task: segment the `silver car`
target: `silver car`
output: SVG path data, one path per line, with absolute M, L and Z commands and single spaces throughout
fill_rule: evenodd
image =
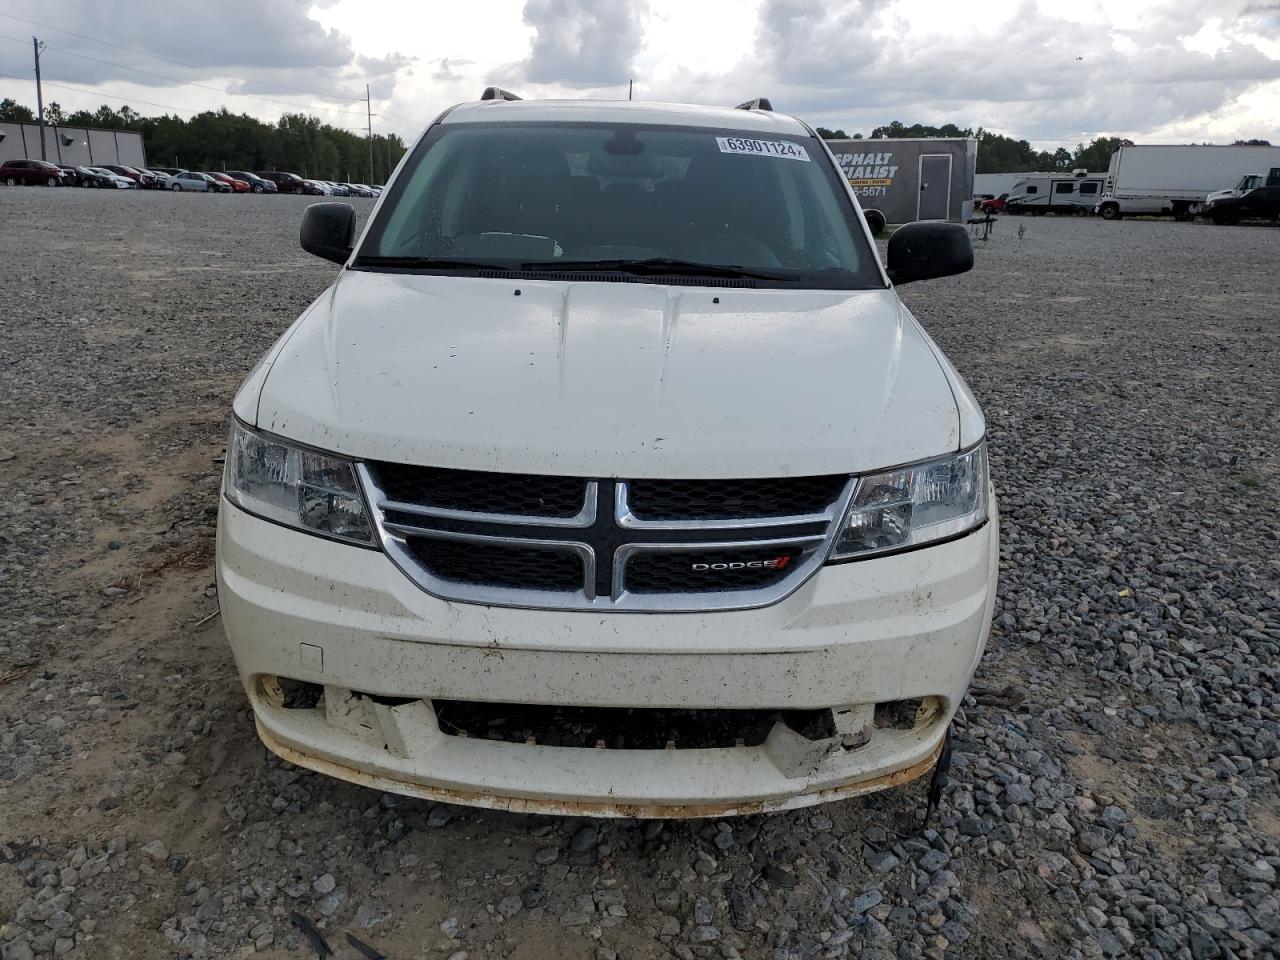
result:
M 210 177 L 203 173 L 188 171 L 182 171 L 168 177 L 164 184 L 167 189 L 177 192 L 185 191 L 206 192 L 217 192 L 218 188 L 216 182 Z

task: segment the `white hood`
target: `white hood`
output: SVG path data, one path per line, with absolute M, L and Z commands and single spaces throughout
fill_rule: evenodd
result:
M 806 475 L 864 471 L 944 454 L 960 446 L 960 417 L 951 384 L 929 342 L 892 291 L 799 291 L 665 286 L 647 283 L 526 281 L 344 271 L 337 282 L 294 327 L 259 376 L 250 377 L 236 402 L 237 413 L 268 432 L 353 457 L 478 470 L 592 476 L 692 478 Z

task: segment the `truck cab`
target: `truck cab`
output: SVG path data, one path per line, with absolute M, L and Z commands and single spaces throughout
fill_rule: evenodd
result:
M 1264 184 L 1264 178 L 1259 175 L 1244 175 L 1233 188 L 1211 192 L 1206 197 L 1206 205 L 1216 200 L 1231 197 L 1237 197 Z

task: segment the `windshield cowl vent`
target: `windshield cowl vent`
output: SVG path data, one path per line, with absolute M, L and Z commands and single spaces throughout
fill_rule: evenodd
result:
M 475 274 L 482 278 L 555 281 L 568 282 L 620 282 L 728 288 L 756 288 L 762 285 L 758 282 L 747 279 L 736 279 L 654 274 L 639 275 L 621 272 L 488 270 L 480 269 Z

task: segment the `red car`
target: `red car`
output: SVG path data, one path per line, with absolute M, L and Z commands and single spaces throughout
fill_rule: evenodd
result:
M 158 179 L 150 172 L 123 165 L 101 165 L 103 168 L 133 181 L 143 188 L 155 187 Z
M 277 171 L 258 171 L 257 175 L 276 184 L 279 193 L 305 193 L 304 182 L 301 177 L 293 173 Z
M 998 196 L 983 200 L 980 206 L 983 212 L 991 214 L 998 213 L 1003 213 L 1007 211 L 1007 192 Z
M 63 172 L 56 164 L 40 160 L 9 160 L 0 165 L 0 181 L 10 186 L 23 185 L 35 185 L 58 186 L 63 183 Z
M 211 172 L 207 174 L 222 183 L 230 185 L 234 193 L 240 193 L 249 192 L 251 186 L 248 182 L 231 177 L 225 173 L 215 172 Z

